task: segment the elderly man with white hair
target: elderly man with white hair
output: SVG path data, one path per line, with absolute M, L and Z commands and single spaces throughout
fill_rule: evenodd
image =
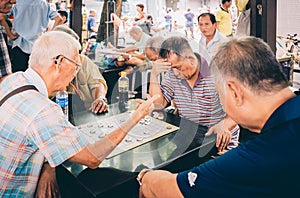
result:
M 74 77 L 80 66 L 78 53 L 81 46 L 78 41 L 71 36 L 62 32 L 52 31 L 44 34 L 37 39 L 33 46 L 31 55 L 29 61 L 29 68 L 24 72 L 18 72 L 11 75 L 4 80 L 0 85 L 1 112 L 0 119 L 1 120 L 0 127 L 1 132 L 0 137 L 0 195 L 6 197 L 32 197 L 36 189 L 42 166 L 47 160 L 51 167 L 55 167 L 67 160 L 85 165 L 91 168 L 97 168 L 102 161 L 123 139 L 134 125 L 150 111 L 154 97 L 140 104 L 138 109 L 133 113 L 132 117 L 122 125 L 102 139 L 90 145 L 80 134 L 78 129 L 68 122 L 61 109 L 57 104 L 48 99 L 48 95 L 54 92 L 64 90 L 69 83 Z

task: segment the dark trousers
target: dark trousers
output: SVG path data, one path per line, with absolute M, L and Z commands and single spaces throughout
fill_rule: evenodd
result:
M 13 72 L 21 71 L 25 71 L 28 67 L 28 63 L 30 54 L 25 53 L 18 47 L 14 47 L 11 52 L 12 71 Z
M 57 167 L 56 170 L 57 182 L 59 186 L 62 198 L 84 198 L 95 197 L 100 198 L 117 197 L 136 198 L 138 197 L 139 185 L 135 178 L 138 173 L 127 172 L 112 168 L 103 168 L 91 169 L 87 168 L 79 174 L 76 179 L 66 168 L 62 166 Z M 84 186 L 88 186 L 87 190 Z

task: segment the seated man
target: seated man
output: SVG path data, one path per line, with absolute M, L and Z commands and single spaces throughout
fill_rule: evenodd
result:
M 134 45 L 131 45 L 124 48 L 118 49 L 115 48 L 112 44 L 108 43 L 108 48 L 114 48 L 119 52 L 122 52 L 127 53 L 122 56 L 126 59 L 128 59 L 128 57 L 136 57 L 140 59 L 145 59 L 145 55 L 144 55 L 143 51 L 145 47 L 147 42 L 151 37 L 142 31 L 142 29 L 138 26 L 133 26 L 129 31 L 130 36 L 136 41 Z M 115 62 L 115 64 L 117 67 L 124 66 L 124 59 L 120 60 L 119 57 Z M 128 66 L 124 71 L 129 74 L 132 69 L 131 66 Z
M 45 33 L 38 38 L 33 45 L 32 52 L 29 59 L 29 68 L 24 72 L 19 72 L 12 74 L 1 82 L 0 87 L 0 98 L 3 99 L 15 90 L 21 87 L 26 88 L 30 88 L 14 95 L 7 100 L 1 105 L 0 140 L 0 148 L 1 152 L 0 163 L 1 167 L 0 174 L 0 187 L 1 195 L 5 197 L 33 197 L 39 177 L 41 169 L 45 161 L 48 161 L 51 167 L 55 167 L 67 160 L 85 165 L 91 168 L 97 168 L 104 159 L 123 139 L 132 127 L 151 111 L 152 102 L 158 97 L 151 98 L 139 106 L 130 119 L 102 139 L 91 144 L 84 139 L 80 134 L 79 130 L 75 127 L 67 120 L 59 106 L 48 99 L 48 95 L 57 91 L 65 90 L 70 81 L 75 77 L 79 62 L 78 54 L 79 56 L 80 43 L 71 36 L 65 33 L 56 31 L 51 31 Z
M 149 85 L 148 75 L 146 79 L 143 79 L 141 72 L 144 72 L 152 68 L 152 61 L 158 60 L 159 56 L 159 52 L 161 44 L 165 38 L 161 37 L 151 37 L 147 42 L 147 43 L 144 49 L 144 57 L 130 56 L 124 54 L 121 56 L 125 59 L 122 61 L 118 61 L 117 64 L 126 66 L 128 67 L 124 70 L 127 74 L 131 74 L 135 72 L 136 72 L 135 79 L 135 85 L 132 89 L 136 90 L 136 97 L 139 98 L 143 97 L 143 89 L 148 89 Z M 146 84 L 146 87 L 142 86 Z
M 179 115 L 192 121 L 210 128 L 207 135 L 214 133 L 217 134 L 216 146 L 219 151 L 223 151 L 230 142 L 229 148 L 237 146 L 239 134 L 239 128 L 224 112 L 210 74 L 206 60 L 193 52 L 187 40 L 181 37 L 170 37 L 161 44 L 160 56 L 165 59 L 161 62 L 155 62 L 152 69 L 150 80 L 150 86 L 149 91 L 150 95 L 155 95 L 157 94 L 161 96 L 156 102 L 157 107 L 161 109 L 165 108 L 172 100 L 177 107 Z M 200 144 L 202 134 L 196 134 L 195 143 Z M 165 72 L 160 86 L 158 77 L 163 72 Z
M 143 72 L 144 71 L 152 68 L 152 61 L 156 61 L 159 57 L 159 53 L 160 47 L 164 39 L 163 37 L 158 36 L 156 37 L 151 37 L 147 42 L 143 50 L 144 52 L 144 56 L 133 56 L 125 54 L 122 55 L 122 60 L 117 59 L 117 65 L 125 65 L 132 66 L 125 69 L 126 73 L 129 74 L 133 73 L 135 71 Z
M 134 45 L 131 45 L 121 49 L 117 49 L 117 51 L 121 52 L 130 53 L 134 56 L 138 56 L 138 55 L 142 54 L 148 39 L 151 38 L 151 37 L 143 32 L 141 28 L 137 26 L 133 26 L 129 31 L 130 36 L 136 41 Z M 110 45 L 107 47 L 114 48 L 114 46 Z
M 106 97 L 107 85 L 96 64 L 93 63 L 87 56 L 83 55 L 79 55 L 79 59 L 81 63 L 81 67 L 76 75 L 74 82 L 72 85 L 76 93 L 75 92 L 73 103 L 73 111 L 79 111 L 84 109 L 79 105 L 75 105 L 81 102 L 77 98 L 78 96 L 83 103 L 84 103 L 84 107 L 94 113 L 99 113 L 107 111 L 108 107 Z M 64 25 L 60 25 L 55 28 L 54 31 L 60 31 L 65 32 L 71 35 L 77 40 L 79 40 L 78 35 L 70 28 Z
M 299 154 L 300 146 L 299 142 L 300 136 L 299 130 L 300 126 L 300 96 L 296 96 L 288 86 L 288 82 L 277 60 L 269 46 L 261 39 L 253 37 L 242 37 L 238 39 L 228 40 L 221 44 L 213 58 L 210 66 L 220 98 L 227 114 L 241 126 L 252 131 L 258 135 L 221 156 L 208 162 L 186 171 L 175 174 L 165 171 L 144 171 L 140 174 L 141 188 L 140 195 L 146 197 L 168 198 L 195 197 L 292 197 L 299 192 L 300 163 Z

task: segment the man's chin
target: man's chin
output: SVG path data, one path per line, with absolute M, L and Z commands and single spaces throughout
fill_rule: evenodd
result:
M 7 8 L 9 9 L 2 9 L 0 10 L 0 14 L 8 14 L 11 10 L 11 8 Z

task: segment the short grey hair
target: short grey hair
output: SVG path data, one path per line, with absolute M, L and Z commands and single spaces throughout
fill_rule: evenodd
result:
M 148 40 L 146 44 L 145 49 L 149 49 L 154 52 L 158 54 L 159 54 L 159 51 L 164 40 L 165 39 L 161 36 L 154 36 L 156 37 L 152 37 L 149 39 Z
M 224 84 L 228 78 L 235 78 L 257 94 L 269 92 L 278 91 L 288 86 L 287 79 L 282 71 L 281 66 L 269 46 L 261 39 L 249 36 L 247 37 L 235 38 L 227 40 L 220 44 L 212 59 L 210 66 L 211 72 L 217 84 L 223 83 Z
M 133 26 L 129 29 L 129 33 L 130 35 L 135 34 L 142 34 L 143 33 L 142 29 L 138 26 Z
M 33 45 L 31 54 L 29 60 L 29 67 L 36 68 L 43 70 L 45 70 L 49 67 L 50 67 L 53 60 L 52 59 L 57 56 L 59 55 L 63 55 L 71 58 L 74 57 L 76 51 L 80 52 L 79 51 L 81 48 L 80 42 L 70 35 L 64 32 L 54 31 L 49 31 L 40 36 L 34 43 Z
M 163 41 L 162 45 L 161 43 L 160 57 L 165 58 L 166 58 L 169 56 L 170 50 L 178 55 L 184 54 L 182 53 L 186 52 L 193 52 L 193 51 L 187 39 L 184 38 L 180 36 L 172 36 Z

